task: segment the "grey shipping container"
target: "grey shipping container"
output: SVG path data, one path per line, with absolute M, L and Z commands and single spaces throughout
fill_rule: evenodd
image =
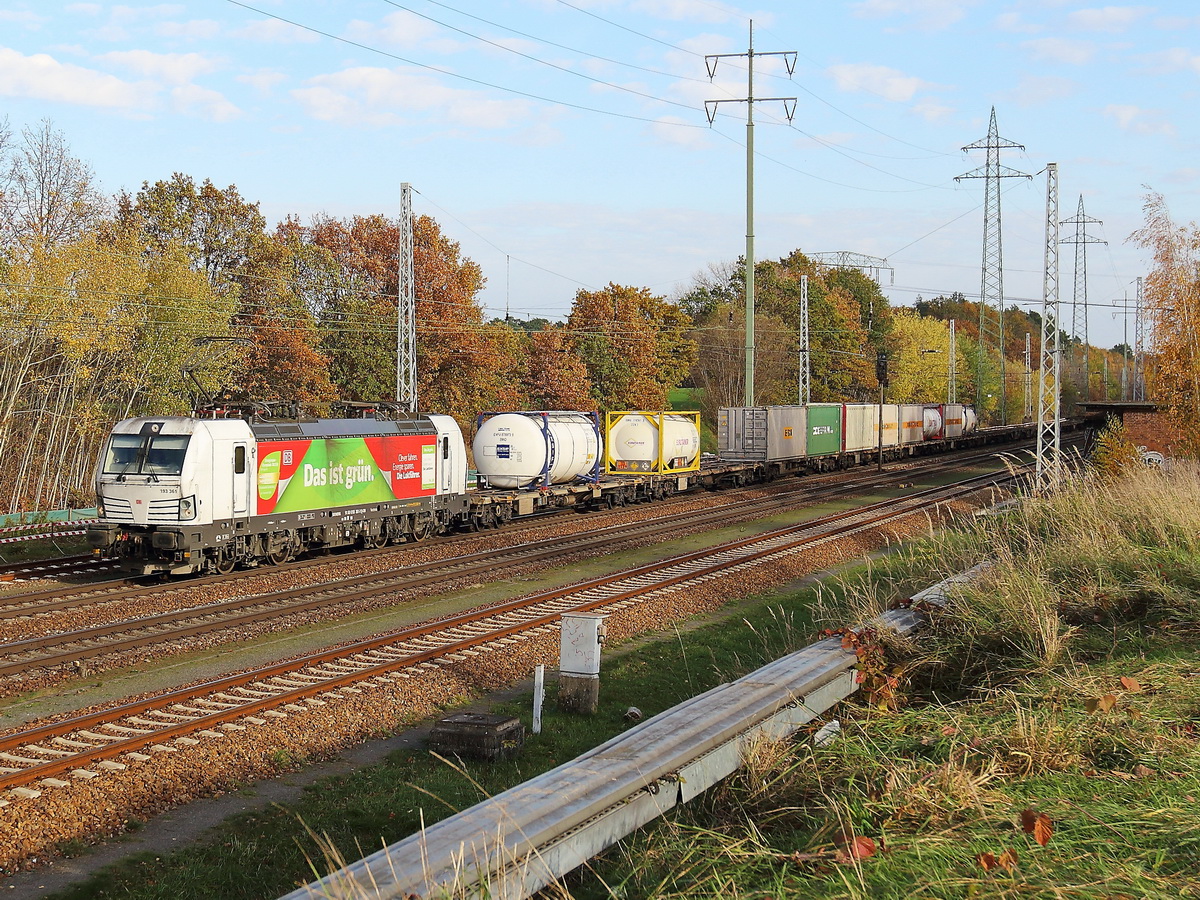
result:
M 720 409 L 718 421 L 718 454 L 721 458 L 735 460 L 778 461 L 806 457 L 805 439 L 807 416 L 807 408 L 802 405 L 758 407 L 729 407 Z

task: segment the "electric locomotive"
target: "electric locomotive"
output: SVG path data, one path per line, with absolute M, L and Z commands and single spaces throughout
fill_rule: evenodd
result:
M 161 417 L 134 418 L 116 424 L 95 473 L 101 523 L 88 528 L 89 545 L 120 556 L 127 570 L 149 574 L 226 573 L 239 566 L 281 562 L 303 551 L 350 545 L 374 548 L 390 541 L 422 539 L 465 521 L 468 513 L 466 449 L 460 428 L 450 415 L 421 415 L 398 419 L 292 419 Z

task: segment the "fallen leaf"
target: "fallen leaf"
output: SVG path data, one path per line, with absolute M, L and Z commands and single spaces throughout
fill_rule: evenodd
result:
M 977 854 L 976 859 L 979 865 L 986 871 L 990 871 L 994 869 L 998 866 L 998 862 L 995 856 L 989 852 Z
M 1141 692 L 1142 688 L 1139 682 L 1134 678 L 1126 676 L 1121 676 L 1120 682 L 1127 692 L 1134 693 Z
M 1139 778 L 1145 778 L 1154 776 L 1157 773 L 1152 769 L 1139 763 L 1134 770 L 1134 774 Z
M 997 860 L 998 864 L 1007 871 L 1012 871 L 1016 869 L 1019 861 L 1018 855 L 1014 849 L 1009 848 L 1004 851 Z
M 1051 838 L 1054 830 L 1052 821 L 1048 815 L 1042 813 L 1037 816 L 1034 827 L 1033 834 L 1034 838 L 1041 846 L 1045 847 Z
M 1116 695 L 1109 693 L 1098 699 L 1090 698 L 1085 701 L 1085 706 L 1089 714 L 1094 713 L 1098 710 L 1105 712 L 1111 711 L 1115 706 L 1117 702 Z
M 848 861 L 852 859 L 866 859 L 876 854 L 877 846 L 873 839 L 863 836 L 854 836 L 853 838 L 845 842 L 839 853 L 839 861 Z
M 1020 816 L 1022 828 L 1025 833 L 1032 834 L 1036 823 L 1037 815 L 1031 808 L 1026 808 L 1021 811 Z
M 953 726 L 948 725 L 941 728 L 941 734 L 944 736 L 951 736 L 957 733 L 957 729 Z

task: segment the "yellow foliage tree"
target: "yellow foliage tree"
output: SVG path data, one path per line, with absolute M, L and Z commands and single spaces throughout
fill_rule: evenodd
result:
M 1184 434 L 1189 455 L 1196 456 L 1200 451 L 1200 276 L 1200 230 L 1194 222 L 1186 226 L 1178 226 L 1172 221 L 1163 195 L 1151 192 L 1144 201 L 1145 225 L 1131 236 L 1132 241 L 1153 251 L 1154 265 L 1145 281 L 1145 300 L 1152 324 L 1151 336 L 1154 364 L 1150 396 L 1167 405 Z

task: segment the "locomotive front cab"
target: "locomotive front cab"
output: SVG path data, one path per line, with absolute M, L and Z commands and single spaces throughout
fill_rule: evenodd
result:
M 183 574 L 198 571 L 203 567 L 203 548 L 219 519 L 227 529 L 233 515 L 247 516 L 253 439 L 245 422 L 200 420 L 183 417 L 130 419 L 117 424 L 99 461 L 96 478 L 100 523 L 88 530 L 88 541 L 93 547 L 117 553 L 128 570 L 145 574 L 156 572 Z M 229 455 L 230 466 L 220 466 L 223 478 L 214 477 L 216 455 Z

